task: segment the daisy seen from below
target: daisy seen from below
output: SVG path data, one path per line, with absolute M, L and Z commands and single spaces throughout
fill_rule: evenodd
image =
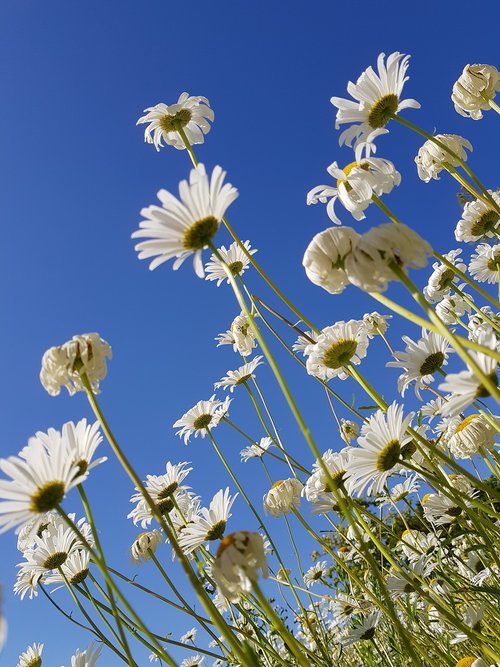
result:
M 373 201 L 373 196 L 379 196 L 390 193 L 394 186 L 398 186 L 402 178 L 390 160 L 378 158 L 366 158 L 359 162 L 352 162 L 341 170 L 335 162 L 327 168 L 328 174 L 336 180 L 336 187 L 321 185 L 310 190 L 307 196 L 307 205 L 314 204 L 318 202 L 327 203 L 327 213 L 332 222 L 338 225 L 343 224 L 335 213 L 334 205 L 337 198 L 358 222 L 366 218 L 364 211 Z
M 210 260 L 205 266 L 206 275 L 205 279 L 211 281 L 217 281 L 217 288 L 225 281 L 230 282 L 225 269 L 223 263 L 228 267 L 233 276 L 242 275 L 248 267 L 250 263 L 250 259 L 237 242 L 233 242 L 227 250 L 224 245 L 217 249 L 220 259 L 214 254 L 211 255 Z M 248 254 L 252 255 L 256 253 L 258 249 L 252 249 L 248 240 L 242 243 Z
M 324 380 L 328 380 L 334 377 L 344 379 L 348 378 L 347 367 L 352 364 L 359 365 L 367 353 L 368 345 L 368 339 L 363 321 L 351 320 L 347 322 L 342 321 L 321 330 L 316 343 L 310 345 L 306 348 L 307 360 L 306 366 L 308 374 L 316 376 Z
M 139 229 L 132 234 L 132 238 L 147 238 L 135 246 L 139 259 L 155 258 L 151 261 L 149 268 L 153 270 L 170 259 L 175 258 L 173 267 L 176 271 L 188 257 L 194 254 L 194 270 L 199 277 L 204 278 L 203 262 L 201 258 L 202 250 L 210 244 L 228 207 L 238 197 L 238 191 L 229 183 L 224 183 L 226 174 L 219 165 L 214 168 L 210 180 L 202 163 L 190 171 L 190 181 L 182 180 L 179 185 L 179 199 L 169 192 L 163 189 L 157 193 L 162 206 L 153 205 L 142 209 L 141 214 L 144 218 L 139 225 Z
M 434 379 L 433 374 L 439 371 L 443 366 L 447 364 L 448 354 L 453 351 L 447 340 L 438 334 L 422 329 L 422 337 L 416 342 L 406 335 L 401 338 L 406 344 L 405 351 L 395 351 L 394 356 L 396 360 L 388 362 L 385 366 L 399 368 L 405 371 L 398 377 L 398 391 L 404 396 L 406 389 L 414 382 L 415 394 L 420 398 L 420 390 L 426 388 Z
M 489 205 L 480 200 L 476 199 L 465 204 L 461 218 L 457 224 L 455 231 L 455 237 L 457 241 L 473 243 L 488 238 L 498 237 L 499 233 L 498 229 L 500 220 L 500 213 Z M 500 191 L 487 190 L 489 194 L 500 209 Z
M 242 594 L 250 592 L 252 587 L 252 582 L 257 582 L 259 575 L 259 570 L 266 579 L 268 575 L 268 567 L 265 554 L 264 540 L 258 532 L 240 531 L 231 534 L 223 538 L 218 548 L 212 567 L 212 574 L 221 594 L 231 602 L 238 602 Z
M 184 444 L 187 445 L 192 435 L 196 438 L 199 434 L 203 439 L 207 433 L 208 428 L 213 429 L 228 412 L 231 398 L 227 397 L 223 402 L 215 398 L 215 394 L 208 400 L 204 400 L 200 401 L 173 424 L 173 428 L 181 428 L 175 434 L 184 439 Z
M 95 666 L 103 647 L 103 645 L 96 646 L 92 641 L 88 648 L 82 652 L 78 648 L 75 653 L 71 658 L 71 667 L 95 667 Z
M 228 486 L 224 491 L 221 489 L 216 493 L 211 502 L 209 508 L 200 508 L 198 512 L 181 532 L 179 539 L 179 544 L 185 553 L 190 553 L 203 544 L 207 542 L 219 539 L 223 537 L 227 523 L 231 515 L 230 510 L 238 494 L 230 497 Z
M 254 458 L 262 457 L 273 444 L 273 440 L 267 436 L 260 439 L 259 443 L 255 443 L 247 447 L 240 451 L 241 460 L 246 463 L 249 459 Z
M 217 347 L 229 344 L 233 346 L 233 351 L 238 353 L 242 356 L 246 357 L 250 355 L 253 349 L 258 345 L 247 317 L 243 312 L 233 320 L 229 330 L 218 335 L 215 340 L 217 340 Z
M 181 662 L 179 667 L 199 667 L 204 664 L 203 663 L 205 659 L 205 657 L 198 654 L 197 655 L 186 658 Z
M 78 466 L 71 461 L 63 447 L 51 446 L 49 450 L 39 438 L 33 437 L 18 457 L 12 456 L 6 459 L 0 459 L 0 469 L 10 480 L 0 480 L 0 533 L 17 526 L 21 526 L 30 520 L 57 508 L 69 490 L 83 481 L 85 476 L 80 474 Z
M 308 589 L 309 588 L 323 579 L 327 573 L 329 568 L 327 562 L 328 561 L 319 561 L 313 565 L 305 572 L 303 576 L 304 583 Z
M 194 627 L 190 629 L 190 630 L 180 637 L 180 642 L 183 643 L 189 643 L 189 642 L 193 643 L 196 638 L 197 633 L 197 629 L 198 628 Z
M 497 69 L 493 66 L 485 64 L 467 64 L 458 80 L 454 83 L 451 97 L 456 111 L 462 116 L 471 118 L 477 120 L 481 119 L 483 115 L 482 111 L 489 110 L 491 106 L 490 102 L 495 98 L 497 92 L 500 91 L 500 74 Z
M 431 303 L 436 303 L 450 294 L 450 291 L 459 280 L 459 276 L 451 268 L 440 262 L 433 263 L 433 271 L 423 291 L 425 297 Z M 466 268 L 466 264 L 459 257 L 462 252 L 461 248 L 445 253 L 444 258 L 454 265 L 460 271 L 465 272 Z
M 181 150 L 186 148 L 184 140 L 179 131 L 183 131 L 190 144 L 204 144 L 204 135 L 210 131 L 210 124 L 214 119 L 214 111 L 210 108 L 208 99 L 202 96 L 191 96 L 185 92 L 180 95 L 177 103 L 170 105 L 160 103 L 143 111 L 147 114 L 138 119 L 137 124 L 147 124 L 144 135 L 146 143 L 153 144 L 158 152 L 163 145 L 162 141 Z
M 292 512 L 294 508 L 298 507 L 300 503 L 300 498 L 303 488 L 302 482 L 295 478 L 291 478 L 284 480 L 279 480 L 274 483 L 269 491 L 263 496 L 263 503 L 265 511 L 274 517 L 278 517 L 284 514 Z
M 456 458 L 463 459 L 468 459 L 474 454 L 493 450 L 498 432 L 491 420 L 498 425 L 500 424 L 500 418 L 492 415 L 488 421 L 482 414 L 472 414 L 459 421 L 459 424 L 455 426 L 451 434 L 446 438 L 446 442 L 451 452 Z
M 347 629 L 343 635 L 339 638 L 339 642 L 345 647 L 357 642 L 362 641 L 372 640 L 375 634 L 376 628 L 380 620 L 380 612 L 376 611 L 369 614 L 366 618 L 362 618 L 360 624 Z
M 485 282 L 490 284 L 499 283 L 500 259 L 500 244 L 492 246 L 485 243 L 477 246 L 476 251 L 472 256 L 468 267 L 471 275 L 479 282 Z
M 358 240 L 360 236 L 353 228 L 343 226 L 338 228 L 329 228 L 315 235 L 306 250 L 302 262 L 307 276 L 312 283 L 321 287 L 331 294 L 340 294 L 350 282 L 344 268 L 344 260 Z M 294 350 L 299 349 L 294 346 Z
M 42 643 L 35 643 L 30 646 L 19 656 L 18 661 L 17 667 L 40 667 L 42 664 L 42 659 L 41 655 L 43 650 L 44 644 Z
M 156 549 L 163 540 L 163 536 L 160 530 L 157 529 L 141 533 L 134 541 L 130 549 L 131 561 L 137 564 L 148 561 L 151 557 L 151 553 L 155 553 Z
M 235 387 L 247 383 L 250 379 L 254 377 L 254 372 L 257 367 L 263 363 L 263 356 L 256 356 L 254 359 L 240 367 L 234 371 L 231 370 L 227 371 L 227 376 L 223 377 L 219 382 L 214 383 L 214 389 L 222 388 L 225 389 L 229 388 L 232 393 Z
M 439 180 L 439 173 L 447 166 L 456 167 L 460 166 L 460 162 L 452 153 L 465 162 L 467 159 L 466 149 L 472 152 L 473 148 L 469 141 L 458 135 L 450 134 L 439 134 L 433 137 L 449 150 L 446 150 L 431 140 L 427 140 L 418 151 L 415 161 L 419 178 L 427 183 L 432 179 Z
M 78 391 L 86 391 L 81 377 L 85 375 L 94 393 L 99 393 L 99 382 L 105 378 L 107 371 L 106 358 L 112 358 L 111 346 L 96 333 L 89 333 L 75 336 L 69 341 L 60 346 L 52 347 L 44 353 L 42 360 L 42 367 L 40 373 L 40 380 L 47 392 L 52 396 L 58 395 L 62 386 L 66 387 L 71 396 Z
M 358 446 L 350 448 L 346 468 L 348 478 L 346 483 L 349 493 L 355 493 L 359 496 L 365 492 L 369 495 L 377 495 L 381 493 L 390 475 L 400 470 L 401 449 L 412 438 L 405 433 L 412 420 L 413 412 L 403 417 L 403 405 L 399 406 L 394 402 L 389 407 L 386 413 L 379 410 L 367 418 L 361 429 L 361 434 L 358 438 Z
M 180 492 L 185 492 L 190 488 L 181 484 L 192 469 L 187 467 L 189 463 L 184 461 L 173 465 L 169 460 L 166 464 L 166 472 L 161 475 L 148 475 L 144 484 L 145 488 L 161 514 L 168 514 L 175 506 L 176 495 Z M 142 526 L 147 527 L 153 518 L 150 506 L 145 501 L 141 492 L 136 488 L 136 493 L 132 495 L 130 502 L 136 503 L 136 507 L 130 512 L 127 518 L 132 518 L 136 525 L 140 520 Z
M 340 145 L 347 144 L 369 142 L 378 135 L 388 131 L 383 129 L 394 115 L 406 108 L 420 108 L 420 104 L 414 99 L 400 100 L 404 85 L 409 77 L 405 76 L 410 56 L 394 52 L 385 59 L 385 53 L 380 53 L 377 60 L 377 74 L 370 65 L 361 75 L 356 83 L 348 82 L 347 91 L 355 100 L 332 97 L 331 102 L 338 110 L 336 116 L 336 130 L 342 125 L 348 123 L 353 125 L 343 131 L 339 139 Z

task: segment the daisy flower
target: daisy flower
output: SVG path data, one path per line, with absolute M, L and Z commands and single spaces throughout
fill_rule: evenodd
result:
M 229 494 L 229 488 L 227 487 L 224 492 L 222 489 L 216 493 L 211 502 L 209 508 L 201 508 L 198 512 L 180 534 L 179 543 L 185 553 L 190 553 L 207 541 L 212 541 L 223 537 L 227 523 L 231 515 L 230 510 L 238 494 L 231 497 Z
M 357 144 L 361 142 L 371 142 L 374 137 L 385 132 L 384 128 L 393 115 L 407 108 L 420 108 L 420 104 L 414 99 L 400 100 L 404 84 L 409 78 L 405 76 L 410 56 L 394 52 L 388 56 L 386 62 L 384 53 L 379 54 L 377 62 L 378 74 L 370 67 L 363 72 L 355 84 L 349 82 L 347 88 L 348 93 L 353 97 L 355 101 L 336 97 L 331 97 L 331 102 L 338 110 L 336 116 L 336 130 L 342 125 L 348 123 L 353 125 L 343 131 L 339 140 L 340 145 L 346 144 L 350 146 L 354 140 Z
M 365 314 L 363 316 L 363 321 L 365 324 L 368 338 L 370 339 L 377 335 L 385 334 L 387 330 L 389 325 L 388 320 L 393 318 L 391 315 L 382 315 L 375 311 L 374 312 Z
M 89 647 L 85 651 L 81 652 L 80 649 L 77 649 L 75 654 L 71 658 L 71 667 L 95 667 L 98 658 L 102 650 L 103 645 L 96 646 L 92 641 Z
M 63 565 L 74 550 L 83 548 L 83 544 L 76 538 L 73 528 L 64 524 L 59 524 L 50 526 L 42 532 L 40 536 L 35 536 L 35 547 L 24 552 L 28 565 L 45 570 L 57 569 Z M 89 527 L 82 532 L 89 532 Z
M 415 161 L 419 178 L 427 183 L 432 179 L 439 180 L 438 175 L 445 166 L 457 167 L 461 164 L 451 153 L 455 154 L 463 161 L 467 161 L 467 154 L 465 149 L 472 151 L 473 149 L 469 141 L 458 135 L 450 134 L 437 134 L 435 139 L 444 144 L 449 151 L 442 148 L 431 140 L 427 140 L 418 151 Z
M 359 641 L 364 641 L 374 639 L 375 631 L 380 619 L 380 613 L 376 611 L 369 614 L 366 618 L 362 619 L 361 624 L 352 627 L 347 630 L 344 635 L 339 638 L 339 642 L 345 647 L 350 646 L 350 645 Z
M 302 352 L 303 356 L 307 356 L 306 350 L 311 344 L 316 342 L 319 334 L 315 332 L 311 331 L 306 331 L 303 335 L 299 335 L 299 336 L 292 346 L 292 350 L 296 352 Z
M 365 490 L 368 495 L 376 495 L 382 492 L 387 480 L 391 474 L 400 468 L 401 449 L 410 438 L 405 433 L 413 417 L 413 412 L 403 418 L 403 406 L 399 406 L 394 402 L 385 413 L 379 410 L 366 419 L 361 429 L 361 434 L 358 440 L 358 447 L 350 448 L 347 463 L 347 484 L 349 493 L 356 493 L 359 497 Z
M 455 110 L 462 116 L 478 120 L 483 116 L 482 112 L 490 109 L 490 100 L 493 100 L 497 92 L 500 91 L 500 74 L 494 66 L 483 64 L 469 64 L 464 67 L 463 72 L 453 86 L 451 98 L 454 103 Z
M 428 556 L 438 549 L 441 543 L 433 533 L 426 533 L 416 530 L 405 530 L 402 534 L 399 546 L 404 554 L 410 562 L 416 562 L 423 556 Z
M 451 325 L 456 323 L 461 316 L 471 312 L 472 308 L 460 294 L 454 293 L 454 294 L 443 298 L 436 306 L 436 313 L 445 324 Z M 467 284 L 462 283 L 459 287 L 462 291 Z M 464 294 L 471 300 L 473 300 L 470 294 Z
M 89 574 L 90 564 L 90 553 L 85 549 L 74 549 L 68 556 L 66 560 L 61 567 L 62 572 L 71 585 L 77 585 L 83 582 Z M 53 572 L 46 577 L 46 583 L 62 583 L 64 579 L 61 574 Z
M 244 313 L 242 313 L 234 319 L 229 330 L 218 335 L 216 339 L 218 342 L 217 347 L 228 344 L 232 345 L 234 352 L 238 352 L 242 356 L 246 357 L 250 355 L 253 349 L 258 345 L 247 317 Z
M 394 351 L 395 361 L 391 361 L 386 364 L 387 367 L 401 368 L 405 371 L 398 377 L 398 390 L 403 397 L 406 390 L 411 383 L 415 382 L 415 394 L 420 398 L 420 389 L 426 388 L 434 379 L 433 374 L 440 370 L 443 366 L 447 364 L 448 354 L 453 351 L 446 339 L 439 335 L 422 329 L 422 337 L 416 342 L 406 335 L 401 338 L 406 344 L 405 351 Z
M 352 228 L 343 226 L 338 228 L 329 228 L 315 235 L 306 250 L 302 262 L 307 276 L 312 283 L 321 287 L 331 294 L 340 294 L 350 282 L 344 268 L 344 261 L 361 236 Z
M 292 512 L 294 508 L 298 507 L 300 503 L 300 498 L 303 487 L 302 483 L 297 478 L 290 478 L 285 480 L 280 480 L 274 483 L 269 491 L 264 495 L 263 500 L 264 508 L 271 516 L 276 517 Z
M 89 333 L 75 336 L 69 341 L 60 346 L 52 347 L 43 354 L 40 376 L 41 383 L 51 396 L 58 395 L 62 386 L 66 387 L 71 396 L 77 391 L 85 391 L 85 387 L 82 381 L 82 376 L 86 376 L 94 394 L 99 392 L 99 382 L 105 378 L 107 372 L 106 359 L 112 357 L 111 346 L 96 333 Z
M 179 667 L 200 667 L 203 663 L 205 659 L 205 658 L 197 654 L 197 655 L 186 658 L 181 662 Z
M 306 366 L 308 374 L 316 376 L 327 381 L 335 377 L 345 379 L 349 376 L 345 369 L 351 364 L 359 365 L 362 358 L 366 357 L 369 342 L 364 324 L 359 321 L 351 320 L 347 322 L 341 321 L 331 326 L 322 329 L 315 344 L 310 344 L 306 349 L 307 359 Z
M 311 566 L 304 574 L 303 577 L 304 583 L 307 588 L 322 580 L 327 573 L 329 568 L 326 561 L 320 561 Z
M 471 260 L 469 264 L 469 273 L 479 282 L 486 282 L 491 284 L 498 283 L 499 279 L 500 257 L 500 243 L 493 246 L 486 244 L 481 244 L 476 247 L 476 253 L 471 256 Z
M 200 434 L 203 439 L 207 433 L 208 428 L 213 429 L 228 412 L 231 400 L 228 396 L 224 401 L 217 400 L 214 393 L 209 400 L 201 400 L 178 420 L 172 426 L 181 429 L 175 433 L 183 438 L 186 446 L 193 434 L 196 439 Z
M 359 432 L 359 428 L 358 424 L 350 420 L 342 418 L 340 428 L 340 434 L 342 438 L 348 445 L 358 436 Z
M 451 435 L 446 439 L 446 443 L 455 458 L 464 459 L 472 458 L 471 456 L 482 451 L 486 450 L 490 451 L 494 449 L 495 441 L 498 431 L 483 415 L 477 414 L 472 414 L 463 419 L 454 429 Z M 500 425 L 500 419 L 495 416 L 491 416 L 490 420 Z
M 308 192 L 307 199 L 307 204 L 326 203 L 328 200 L 327 213 L 332 222 L 338 225 L 343 224 L 337 216 L 333 207 L 337 198 L 358 222 L 366 218 L 364 211 L 373 201 L 373 195 L 379 196 L 390 193 L 394 186 L 399 186 L 402 177 L 389 160 L 378 158 L 366 158 L 361 162 L 352 162 L 341 170 L 335 161 L 327 169 L 328 174 L 336 180 L 336 187 L 323 185 L 317 186 Z
M 251 445 L 241 450 L 240 454 L 242 462 L 247 462 L 251 458 L 261 457 L 269 448 L 274 443 L 270 437 L 262 437 L 259 442 Z
M 462 622 L 476 632 L 481 632 L 481 623 L 484 613 L 486 605 L 483 603 L 476 607 L 467 607 L 463 615 Z M 463 631 L 457 631 L 449 644 L 454 645 L 468 640 L 469 636 Z
M 257 367 L 262 364 L 263 356 L 256 356 L 253 360 L 245 364 L 234 371 L 230 370 L 227 372 L 227 376 L 225 376 L 218 382 L 213 385 L 215 389 L 221 388 L 225 389 L 229 387 L 231 392 L 233 392 L 235 387 L 242 384 L 246 384 L 250 379 L 254 377 L 254 372 Z
M 163 145 L 162 140 L 167 144 L 181 150 L 186 148 L 183 138 L 179 133 L 179 129 L 183 130 L 190 144 L 204 144 L 204 135 L 210 131 L 210 124 L 214 119 L 214 112 L 210 107 L 207 98 L 200 96 L 190 96 L 185 92 L 180 95 L 177 103 L 170 105 L 160 103 L 143 111 L 147 114 L 137 120 L 137 124 L 147 124 L 145 131 L 145 142 L 153 144 L 158 152 Z
M 332 483 L 336 489 L 342 487 L 347 468 L 347 464 L 350 448 L 345 448 L 339 452 L 335 452 L 331 449 L 327 450 L 322 456 L 323 466 L 316 462 L 313 465 L 313 472 L 306 482 L 303 493 L 309 502 L 316 502 L 320 496 L 325 493 L 334 490 L 331 488 Z M 324 470 L 324 467 L 328 470 L 328 476 Z
M 140 533 L 133 543 L 130 550 L 131 557 L 131 561 L 137 564 L 148 561 L 151 557 L 150 552 L 154 553 L 159 545 L 163 540 L 163 536 L 160 530 L 156 529 L 154 530 Z
M 419 483 L 416 476 L 412 475 L 407 478 L 404 482 L 394 485 L 387 495 L 379 499 L 378 502 L 381 506 L 391 506 L 404 499 L 409 495 L 418 491 L 419 487 Z
M 18 661 L 17 667 L 38 667 L 42 664 L 42 660 L 41 656 L 44 646 L 43 642 L 38 644 L 35 643 L 30 646 L 19 656 Z
M 194 643 L 197 633 L 197 628 L 193 627 L 187 632 L 183 635 L 181 636 L 179 641 L 182 643 L 190 643 L 188 642 Z
M 476 199 L 465 204 L 461 218 L 457 224 L 455 231 L 455 237 L 458 242 L 469 242 L 473 243 L 483 239 L 496 237 L 497 232 L 500 220 L 500 214 L 495 210 L 481 200 Z M 495 191 L 487 190 L 500 209 L 500 190 Z
M 459 282 L 459 276 L 450 268 L 440 262 L 433 263 L 433 272 L 430 277 L 426 286 L 423 291 L 425 298 L 431 303 L 436 303 L 449 294 L 454 285 Z M 458 257 L 462 252 L 461 248 L 445 253 L 444 258 L 457 267 L 460 271 L 465 272 L 466 268 L 466 264 Z
M 147 238 L 135 246 L 139 259 L 154 258 L 150 264 L 150 271 L 172 258 L 176 258 L 173 267 L 176 271 L 188 257 L 194 254 L 194 270 L 199 277 L 204 278 L 203 262 L 201 258 L 202 250 L 211 242 L 228 207 L 238 197 L 238 191 L 229 183 L 224 184 L 225 173 L 220 166 L 215 166 L 210 180 L 202 163 L 190 171 L 190 181 L 182 180 L 179 185 L 179 199 L 163 188 L 157 194 L 162 206 L 153 205 L 142 209 L 141 214 L 145 219 L 140 222 L 139 229 L 132 234 L 132 238 Z
M 222 261 L 214 254 L 211 255 L 210 260 L 205 266 L 206 275 L 205 279 L 211 281 L 217 281 L 217 288 L 226 280 L 229 285 L 229 281 L 222 263 L 226 264 L 233 276 L 242 275 L 248 267 L 250 260 L 247 254 L 243 251 L 238 243 L 234 242 L 226 249 L 224 245 L 218 248 L 218 253 L 222 259 Z M 258 249 L 251 249 L 250 243 L 247 239 L 243 244 L 248 254 L 252 255 L 256 253 Z
M 261 535 L 255 532 L 241 531 L 231 534 L 221 540 L 212 567 L 212 576 L 216 583 L 221 594 L 231 602 L 238 602 L 242 594 L 248 593 L 251 589 L 253 580 L 257 582 L 260 570 L 264 577 L 268 577 L 268 567 L 265 554 L 264 541 Z
M 49 450 L 39 438 L 33 437 L 22 451 L 19 457 L 12 456 L 6 459 L 0 459 L 0 470 L 11 480 L 0 480 L 0 533 L 16 526 L 20 526 L 37 517 L 57 508 L 69 490 L 84 480 L 77 467 L 68 457 L 64 447 L 51 447 Z

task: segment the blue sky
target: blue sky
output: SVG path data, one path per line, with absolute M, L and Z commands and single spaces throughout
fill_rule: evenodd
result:
M 147 105 L 174 102 L 182 91 L 208 97 L 217 117 L 212 130 L 196 153 L 210 167 L 220 163 L 241 193 L 229 216 L 243 239 L 250 238 L 268 272 L 321 327 L 377 308 L 354 288 L 335 298 L 306 281 L 300 262 L 312 236 L 330 224 L 323 206 L 306 207 L 306 191 L 327 179 L 325 169 L 334 159 L 346 164 L 353 159 L 349 150 L 339 148 L 330 96 L 344 96 L 346 83 L 375 61 L 379 51 L 412 53 L 406 96 L 420 100 L 423 109 L 404 113 L 427 130 L 462 134 L 475 146 L 471 164 L 491 187 L 497 186 L 498 118 L 491 112 L 478 124 L 455 114 L 450 98 L 451 87 L 467 62 L 495 63 L 497 50 L 489 28 L 499 16 L 494 2 L 482 2 L 480 11 L 471 11 L 470 3 L 402 3 L 264 2 L 169 3 L 157 0 L 141 3 L 130 0 L 71 2 L 56 0 L 47 3 L 5 1 L 0 8 L 0 66 L 2 75 L 0 207 L 4 230 L 0 287 L 3 321 L 0 332 L 4 374 L 0 389 L 1 456 L 16 454 L 32 433 L 91 415 L 83 396 L 50 398 L 37 380 L 42 352 L 80 332 L 98 331 L 114 348 L 101 399 L 106 414 L 141 475 L 162 472 L 166 459 L 194 461 L 191 484 L 207 500 L 228 481 L 205 441 L 196 440 L 185 449 L 170 425 L 197 401 L 212 394 L 212 383 L 240 363 L 229 348 L 217 349 L 212 338 L 227 328 L 238 311 L 229 289 L 198 280 L 189 261 L 175 274 L 168 263 L 152 273 L 137 259 L 130 236 L 140 220 L 139 209 L 155 202 L 160 187 L 176 191 L 178 181 L 189 174 L 187 154 L 166 148 L 157 154 L 134 123 Z M 393 160 L 404 177 L 401 185 L 387 203 L 443 253 L 454 247 L 453 230 L 461 212 L 456 201 L 458 186 L 447 177 L 426 186 L 418 180 L 412 159 L 422 141 L 400 127 L 391 127 L 391 134 L 378 142 L 378 155 Z M 2 661 L 11 665 L 29 642 L 45 641 L 46 664 L 67 664 L 74 648 L 86 646 L 89 638 L 50 610 L 43 599 L 21 603 L 10 594 L 17 555 L 13 534 L 1 536 L 2 571 L 10 633 Z M 114 564 L 131 573 L 127 550 L 137 532 L 126 518 L 131 486 L 114 462 L 97 469 L 87 484 L 105 545 Z M 287 373 L 322 449 L 339 445 L 323 394 L 293 366 Z M 312 460 L 279 394 L 273 402 L 284 436 L 304 462 Z M 232 414 L 260 438 L 260 431 L 243 397 L 238 397 Z M 225 448 L 236 465 L 243 443 L 220 429 Z M 191 625 L 166 614 L 163 625 L 177 637 Z M 380 377 L 381 365 L 376 352 L 363 366 L 368 376 Z M 258 478 L 252 463 L 238 468 L 248 483 Z M 276 394 L 269 368 L 262 368 L 263 385 Z M 364 227 L 385 221 L 379 212 L 371 209 Z M 248 277 L 259 296 L 268 293 L 253 276 Z M 380 389 L 393 401 L 395 388 L 389 383 Z M 233 513 L 250 520 L 241 501 Z M 393 340 L 408 329 L 395 326 Z M 68 507 L 77 509 L 76 498 L 69 498 Z M 114 658 L 108 655 L 102 662 L 112 667 Z M 339 387 L 349 397 L 352 386 Z M 59 599 L 70 607 L 62 591 Z

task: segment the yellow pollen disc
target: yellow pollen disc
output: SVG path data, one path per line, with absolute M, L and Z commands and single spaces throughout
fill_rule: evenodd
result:
M 479 414 L 474 414 L 467 416 L 456 428 L 454 433 L 458 433 L 467 427 L 472 421 L 478 417 L 479 417 Z
M 477 658 L 469 656 L 466 656 L 458 661 L 455 666 L 456 667 L 471 667 L 474 661 L 475 662 Z
M 271 487 L 271 489 L 277 488 L 279 486 L 285 481 L 283 480 L 277 480 Z
M 345 183 L 349 175 L 354 168 L 358 167 L 363 169 L 368 170 L 368 163 L 359 163 L 355 161 L 345 166 L 342 170 L 345 175 L 345 179 L 337 179 L 337 189 L 341 183 Z
M 422 504 L 425 504 L 429 499 L 431 495 L 430 493 L 426 494 L 425 494 L 422 500 Z

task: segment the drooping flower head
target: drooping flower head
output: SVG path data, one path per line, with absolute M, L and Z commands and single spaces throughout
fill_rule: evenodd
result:
M 388 56 L 386 62 L 384 53 L 379 54 L 377 62 L 377 74 L 370 65 L 361 75 L 356 83 L 348 82 L 347 90 L 355 101 L 332 96 L 331 103 L 338 109 L 336 117 L 336 130 L 342 125 L 348 123 L 353 125 L 343 131 L 339 140 L 340 145 L 346 144 L 351 146 L 353 141 L 357 144 L 361 142 L 371 143 L 374 137 L 388 131 L 384 129 L 391 117 L 406 108 L 420 108 L 420 104 L 414 99 L 400 100 L 405 82 L 410 78 L 405 76 L 410 56 L 394 52 Z
M 112 357 L 111 346 L 96 333 L 89 333 L 75 336 L 69 341 L 60 346 L 52 347 L 43 354 L 40 376 L 41 383 L 50 395 L 55 396 L 59 394 L 62 386 L 66 387 L 71 396 L 77 391 L 84 391 L 85 387 L 82 381 L 82 375 L 86 376 L 94 393 L 99 393 L 99 382 L 105 378 L 107 372 L 106 359 Z
M 218 548 L 212 567 L 212 575 L 222 595 L 232 602 L 238 602 L 241 595 L 250 591 L 253 582 L 258 580 L 259 569 L 264 577 L 268 577 L 268 571 L 263 538 L 258 532 L 239 531 L 229 535 L 222 540 Z
M 153 205 L 142 209 L 141 214 L 145 218 L 139 224 L 139 229 L 132 234 L 132 238 L 147 238 L 135 246 L 139 259 L 154 258 L 148 267 L 152 270 L 170 259 L 176 258 L 173 267 L 176 271 L 188 257 L 194 254 L 194 268 L 197 275 L 203 277 L 204 273 L 201 255 L 203 249 L 211 242 L 228 207 L 238 197 L 238 191 L 229 183 L 224 184 L 225 173 L 219 165 L 214 168 L 210 180 L 202 163 L 190 171 L 190 181 L 182 180 L 179 185 L 179 199 L 169 192 L 163 189 L 157 193 L 162 206 Z
M 157 529 L 140 533 L 133 543 L 130 550 L 131 558 L 132 562 L 139 564 L 139 563 L 148 561 L 151 557 L 150 551 L 153 555 L 158 546 L 162 541 L 163 537 L 161 531 Z
M 481 119 L 483 115 L 482 111 L 490 109 L 489 101 L 494 99 L 497 92 L 500 91 L 500 74 L 494 66 L 483 64 L 469 64 L 465 66 L 461 75 L 454 85 L 451 97 L 456 111 L 461 115 L 465 117 L 469 117 L 475 120 Z
M 439 180 L 439 174 L 446 164 L 455 167 L 460 166 L 460 162 L 451 154 L 453 153 L 463 161 L 467 161 L 467 154 L 465 148 L 472 152 L 473 148 L 469 141 L 458 135 L 450 134 L 439 134 L 434 137 L 448 149 L 451 153 L 446 150 L 431 140 L 427 140 L 419 150 L 415 160 L 419 178 L 427 183 L 432 179 Z
M 291 478 L 284 480 L 280 480 L 274 483 L 269 491 L 264 495 L 263 502 L 265 510 L 274 517 L 278 517 L 286 513 L 290 513 L 294 508 L 299 506 L 300 502 L 300 498 L 303 487 L 302 483 L 297 478 Z
M 309 280 L 332 294 L 340 294 L 350 282 L 344 269 L 344 260 L 358 240 L 360 236 L 353 228 L 343 226 L 338 228 L 329 228 L 315 235 L 305 252 L 302 263 Z
M 170 105 L 160 103 L 144 110 L 146 114 L 137 121 L 137 125 L 142 124 L 147 124 L 145 131 L 145 141 L 154 145 L 158 152 L 163 145 L 162 140 L 167 144 L 181 150 L 186 148 L 184 141 L 178 129 L 182 129 L 191 144 L 204 144 L 204 135 L 210 131 L 210 124 L 214 119 L 214 112 L 210 107 L 207 98 L 200 96 L 190 96 L 185 92 L 180 95 L 177 103 Z

